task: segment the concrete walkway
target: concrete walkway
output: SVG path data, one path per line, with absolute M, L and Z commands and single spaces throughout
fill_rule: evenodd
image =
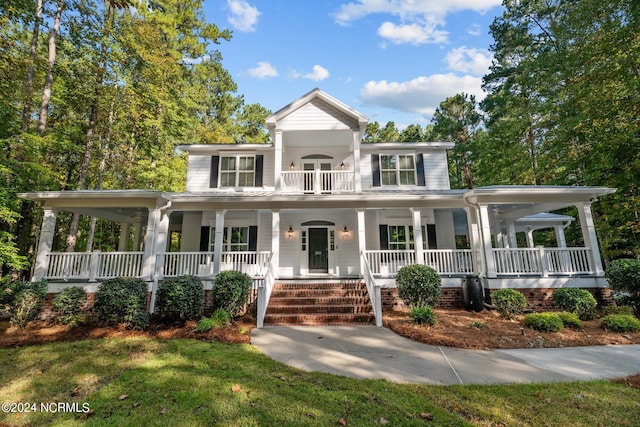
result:
M 400 336 L 387 329 L 370 326 L 351 327 L 272 327 L 252 330 L 251 341 L 262 353 L 280 362 L 308 371 L 318 371 L 358 378 L 376 378 L 403 383 L 442 384 L 479 384 L 553 382 L 623 377 L 640 372 L 640 345 L 580 347 L 553 349 L 507 350 L 478 351 L 435 346 L 419 343 Z

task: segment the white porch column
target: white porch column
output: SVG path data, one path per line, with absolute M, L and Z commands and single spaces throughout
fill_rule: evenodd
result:
M 44 208 L 43 217 L 35 265 L 32 281 L 38 281 L 43 279 L 46 275 L 49 263 L 49 254 L 51 253 L 54 236 L 57 217 L 57 210 L 48 208 Z
M 271 243 L 272 257 L 272 264 L 275 268 L 275 271 L 273 273 L 276 278 L 279 277 L 279 268 L 280 264 L 279 262 L 280 240 L 280 212 L 277 210 L 272 210 L 272 222 L 271 226 L 272 234 L 271 232 L 272 239 Z
M 353 145 L 353 166 L 354 168 L 355 192 L 359 194 L 362 190 L 361 181 L 360 158 L 360 135 L 359 131 L 352 131 Z
M 564 226 L 560 225 L 555 225 L 557 226 L 554 226 L 555 233 L 558 247 L 561 248 L 567 248 L 566 241 L 564 230 Z
M 360 264 L 360 275 L 364 276 L 365 271 L 366 267 L 364 262 L 364 258 L 366 249 L 366 232 L 365 217 L 365 213 L 364 209 L 356 209 L 357 217 L 357 225 L 358 245 Z
M 604 275 L 595 228 L 592 215 L 591 207 L 591 203 L 576 204 L 578 210 L 582 233 L 585 246 L 591 249 L 590 253 L 591 253 L 592 268 L 597 276 L 602 276 Z
M 505 223 L 507 233 L 507 237 L 506 241 L 508 249 L 509 248 L 517 248 L 517 238 L 516 234 L 515 221 L 511 220 L 506 220 Z
M 224 218 L 226 213 L 226 209 L 221 211 L 216 211 L 214 242 L 213 269 L 213 274 L 216 275 L 221 271 L 222 255 L 223 250 L 224 232 Z
M 417 264 L 425 264 L 424 255 L 423 243 L 424 239 L 422 233 L 422 229 L 421 210 L 418 208 L 410 208 L 412 216 L 413 229 L 414 239 L 414 244 Z
M 274 183 L 276 191 L 280 191 L 282 188 L 282 163 L 283 141 L 283 134 L 281 130 L 275 130 L 274 151 Z
M 155 244 L 156 248 L 155 251 L 157 258 L 156 273 L 157 277 L 163 274 L 164 266 L 164 254 L 166 253 L 167 245 L 167 239 L 170 221 L 170 211 L 161 212 L 157 229 L 157 238 Z
M 141 220 L 140 220 L 135 224 L 134 241 L 133 250 L 136 251 L 140 251 L 142 238 L 142 233 L 143 225 Z
M 487 277 L 492 278 L 497 277 L 492 249 L 490 220 L 488 206 L 486 205 L 479 205 L 477 210 L 479 219 L 480 232 L 482 241 L 482 245 L 485 261 Z
M 535 247 L 533 235 L 534 230 L 528 226 L 526 234 L 527 240 L 527 247 L 529 248 L 533 248 Z
M 476 211 L 473 207 L 465 207 L 464 209 L 467 215 L 468 230 L 473 263 L 474 274 L 478 274 L 485 270 L 484 265 L 485 265 L 481 242 L 480 231 L 477 218 Z
M 118 251 L 122 252 L 127 250 L 128 246 L 130 228 L 130 224 L 128 223 L 120 223 L 120 233 L 119 238 Z
M 148 220 L 144 238 L 143 267 L 142 274 L 145 280 L 150 280 L 155 271 L 156 261 L 156 250 L 157 230 L 160 220 L 161 212 L 159 208 L 149 208 Z

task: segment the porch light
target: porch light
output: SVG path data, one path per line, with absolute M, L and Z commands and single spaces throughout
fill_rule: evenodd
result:
M 345 169 L 345 165 L 344 162 L 341 162 L 340 166 L 339 166 L 341 170 Z
M 292 237 L 293 235 L 294 230 L 293 229 L 291 225 L 288 230 L 288 237 Z
M 342 231 L 344 235 L 348 235 L 349 231 L 346 225 L 345 225 Z
M 293 162 L 291 162 L 290 166 L 290 170 L 294 170 L 295 168 L 295 166 Z

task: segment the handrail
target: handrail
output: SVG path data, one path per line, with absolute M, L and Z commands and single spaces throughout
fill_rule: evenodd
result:
M 364 267 L 364 278 L 367 289 L 374 313 L 377 328 L 382 326 L 382 307 L 380 286 L 377 284 L 366 256 L 364 252 L 361 252 L 360 256 Z
M 271 252 L 269 256 L 267 269 L 261 283 L 258 288 L 257 315 L 257 327 L 261 329 L 264 325 L 264 318 L 265 318 L 269 300 L 272 292 L 276 276 L 275 271 L 277 267 L 274 262 L 274 252 Z

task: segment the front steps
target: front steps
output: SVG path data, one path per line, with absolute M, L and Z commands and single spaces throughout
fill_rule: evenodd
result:
M 295 280 L 293 281 L 280 281 L 275 284 L 269 302 L 264 322 L 264 326 L 322 326 L 333 325 L 337 326 L 371 324 L 376 322 L 365 284 L 359 280 Z

